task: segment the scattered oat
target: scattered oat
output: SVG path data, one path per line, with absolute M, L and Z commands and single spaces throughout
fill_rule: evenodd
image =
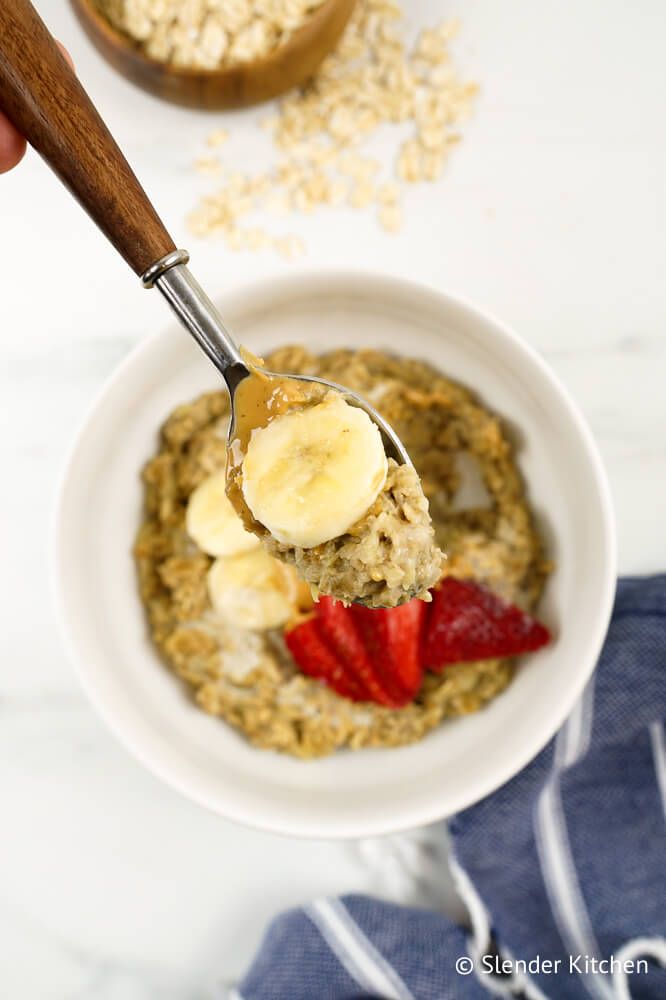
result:
M 201 156 L 195 162 L 195 168 L 198 173 L 212 176 L 216 176 L 222 173 L 222 165 L 216 157 L 210 156 Z
M 367 181 L 376 176 L 380 169 L 380 164 L 377 160 L 365 158 L 353 153 L 344 153 L 338 157 L 337 164 L 338 169 L 342 174 L 347 175 L 359 181 Z
M 385 205 L 395 204 L 399 201 L 400 195 L 400 188 L 398 184 L 392 180 L 381 185 L 380 186 L 377 191 L 377 201 L 381 204 L 387 204 Z
M 361 180 L 357 182 L 351 191 L 349 198 L 349 203 L 352 207 L 361 209 L 366 207 L 376 199 L 376 187 L 370 182 Z
M 271 134 L 276 155 L 272 170 L 257 177 L 242 173 L 232 175 L 220 188 L 204 196 L 189 219 L 196 235 L 222 234 L 232 249 L 246 249 L 250 243 L 239 234 L 249 214 L 311 214 L 326 206 L 347 206 L 357 210 L 375 210 L 379 224 L 388 233 L 396 233 L 402 225 L 401 194 L 404 184 L 439 181 L 451 151 L 460 138 L 459 126 L 469 115 L 477 85 L 461 81 L 452 63 L 449 45 L 458 28 L 453 20 L 422 30 L 410 48 L 400 6 L 392 0 L 360 0 L 336 51 L 326 57 L 313 81 L 287 95 L 277 106 L 277 114 L 262 118 L 259 124 Z M 383 163 L 368 154 L 366 145 L 380 128 L 395 126 L 394 154 Z M 288 258 L 304 251 L 299 239 L 297 253 L 283 238 L 271 238 L 266 244 Z M 245 0 L 214 0 L 216 5 L 230 3 L 240 30 L 240 12 Z M 284 3 L 288 0 L 262 0 L 262 11 L 274 3 Z M 209 146 L 216 147 L 219 130 L 209 138 Z
M 229 133 L 227 129 L 223 128 L 219 128 L 209 135 L 207 141 L 209 147 L 213 148 L 217 148 L 226 143 L 229 138 Z
M 378 216 L 380 223 L 385 230 L 392 233 L 396 232 L 400 229 L 402 221 L 402 215 L 399 206 L 387 204 L 380 207 Z
M 284 257 L 292 259 L 302 255 L 305 249 L 303 242 L 300 238 L 292 235 L 274 241 L 275 249 Z

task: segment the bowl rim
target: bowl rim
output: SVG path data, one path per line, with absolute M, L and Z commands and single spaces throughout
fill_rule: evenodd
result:
M 344 294 L 356 288 L 364 294 L 379 294 L 388 286 L 451 310 L 457 310 L 492 328 L 496 335 L 522 352 L 561 400 L 581 440 L 597 487 L 606 566 L 595 622 L 591 623 L 580 659 L 587 667 L 578 673 L 560 707 L 540 730 L 500 769 L 470 785 L 472 792 L 444 806 L 437 797 L 386 822 L 347 823 L 333 828 L 313 815 L 307 824 L 292 821 L 286 812 L 278 819 L 264 814 L 251 816 L 241 808 L 221 806 L 217 796 L 192 789 L 186 779 L 172 773 L 168 765 L 155 758 L 129 726 L 104 703 L 77 647 L 76 629 L 72 626 L 63 581 L 66 575 L 66 552 L 62 543 L 68 485 L 92 418 L 131 367 L 155 349 L 155 345 L 171 335 L 175 325 L 158 330 L 136 345 L 112 371 L 94 395 L 67 451 L 58 483 L 50 528 L 50 582 L 60 638 L 82 686 L 94 708 L 121 745 L 133 755 L 147 770 L 183 796 L 214 813 L 254 829 L 282 835 L 318 839 L 349 839 L 398 833 L 435 822 L 471 806 L 494 792 L 529 764 L 550 741 L 574 708 L 596 667 L 607 631 L 614 601 L 617 572 L 617 536 L 612 499 L 607 475 L 595 439 L 575 400 L 539 353 L 512 329 L 464 297 L 439 290 L 434 286 L 379 271 L 326 270 L 309 268 L 290 274 L 243 281 L 213 300 L 237 303 L 252 301 L 253 297 L 282 297 L 291 292 L 296 299 L 319 285 L 329 294 Z

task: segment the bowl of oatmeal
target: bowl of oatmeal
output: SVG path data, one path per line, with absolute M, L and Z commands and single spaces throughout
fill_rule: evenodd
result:
M 454 587 L 476 585 L 546 624 L 553 641 L 526 657 L 469 655 L 442 668 L 432 656 L 406 696 L 408 678 L 360 692 L 335 690 L 300 656 L 317 615 L 326 636 L 334 609 L 323 601 L 314 606 L 294 553 L 270 552 L 242 527 L 218 531 L 221 503 L 209 501 L 225 484 L 227 401 L 213 370 L 187 339 L 172 332 L 154 338 L 131 354 L 103 392 L 79 436 L 65 475 L 57 516 L 56 568 L 58 601 L 64 632 L 89 696 L 121 741 L 156 774 L 191 798 L 228 817 L 260 827 L 303 836 L 361 836 L 401 829 L 441 818 L 469 805 L 511 777 L 546 743 L 573 705 L 594 666 L 607 625 L 614 586 L 614 532 L 606 482 L 594 443 L 574 405 L 536 353 L 498 323 L 463 302 L 395 279 L 343 274 L 266 282 L 227 298 L 223 310 L 238 338 L 277 371 L 324 376 L 366 396 L 394 426 L 406 445 L 424 491 L 437 545 L 446 555 L 446 576 Z M 350 555 L 348 533 L 337 550 L 343 572 L 369 532 L 364 529 Z M 437 612 L 437 590 L 430 610 L 404 603 L 405 622 Z M 373 609 L 343 605 L 364 631 Z M 422 649 L 442 637 L 431 628 Z M 376 509 L 381 524 L 391 515 Z

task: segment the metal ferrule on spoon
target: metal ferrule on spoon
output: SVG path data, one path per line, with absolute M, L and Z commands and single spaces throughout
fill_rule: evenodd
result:
M 187 251 L 180 249 L 171 252 L 152 264 L 141 276 L 144 288 L 156 287 L 165 298 L 183 326 L 187 329 L 206 355 L 222 375 L 232 396 L 237 385 L 249 372 L 236 344 L 227 331 L 218 310 L 196 280 L 187 266 L 189 255 Z

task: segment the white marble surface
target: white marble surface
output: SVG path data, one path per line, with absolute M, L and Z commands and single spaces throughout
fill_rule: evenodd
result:
M 366 889 L 428 901 L 444 883 L 394 885 L 359 846 L 295 842 L 237 828 L 199 810 L 150 777 L 115 743 L 84 700 L 56 633 L 49 590 L 49 522 L 62 455 L 96 390 L 124 354 L 146 334 L 169 321 L 158 298 L 144 293 L 35 156 L 0 182 L 2 265 L 0 310 L 2 475 L 0 533 L 0 796 L 0 992 L 13 1000 L 194 1000 L 218 977 L 231 978 L 244 967 L 271 912 L 317 893 Z M 305 219 L 299 228 L 310 246 L 305 266 L 371 268 L 416 278 L 468 297 L 510 323 L 545 355 L 586 412 L 607 464 L 618 514 L 622 572 L 646 572 L 666 565 L 663 512 L 666 502 L 666 240 L 666 142 L 663 119 L 666 72 L 663 45 L 666 11 L 661 0 L 504 0 L 404 0 L 415 25 L 451 12 L 464 15 L 458 58 L 484 86 L 477 112 L 442 184 L 409 192 L 404 232 L 392 239 L 378 232 L 370 218 L 345 212 Z M 178 240 L 192 249 L 198 275 L 214 293 L 264 275 L 303 266 L 266 256 L 233 256 L 219 243 L 200 243 L 187 236 L 183 217 L 206 182 L 189 169 L 210 126 L 222 122 L 234 132 L 233 149 L 250 157 L 264 156 L 264 139 L 255 139 L 254 113 L 210 117 L 161 105 L 124 82 L 92 52 L 63 0 L 40 0 L 39 10 L 73 54 L 79 71 Z

